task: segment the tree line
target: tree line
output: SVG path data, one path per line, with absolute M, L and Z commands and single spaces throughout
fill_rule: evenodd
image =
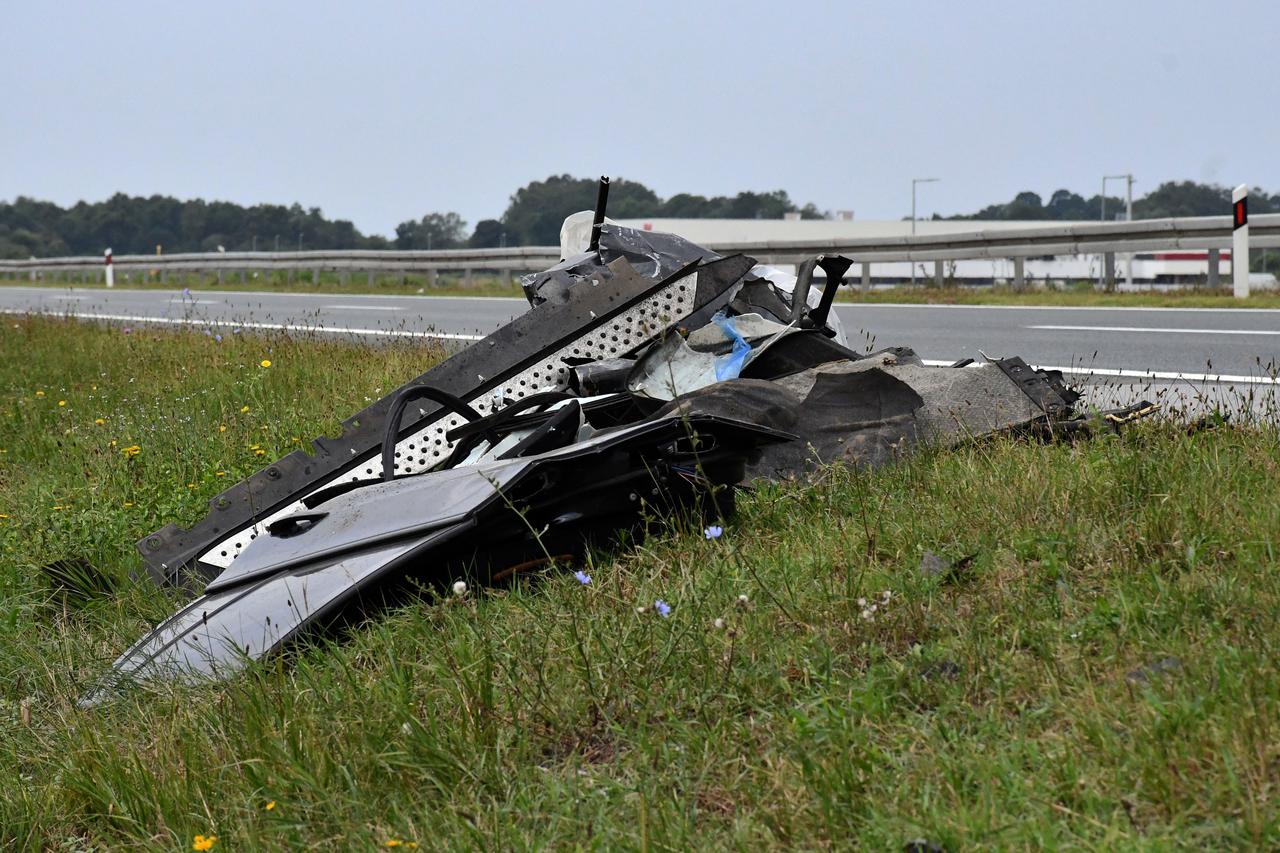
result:
M 1126 202 L 1123 197 L 1106 196 L 1104 209 L 1101 193 L 1085 198 L 1064 188 L 1052 193 L 1047 203 L 1035 192 L 1026 191 L 1019 193 L 1010 202 L 990 205 L 975 213 L 944 218 L 957 220 L 1091 220 L 1123 218 Z M 1146 195 L 1133 200 L 1133 219 L 1145 219 L 1228 214 L 1231 208 L 1231 189 L 1223 186 L 1186 181 L 1163 183 Z M 1250 211 L 1254 213 L 1280 212 L 1280 193 L 1271 194 L 1254 190 L 1250 194 Z
M 157 195 L 146 197 L 117 194 L 103 202 L 80 202 L 68 208 L 25 197 L 0 203 L 0 258 L 18 258 L 100 254 L 108 245 L 118 254 L 174 253 L 179 252 L 321 249 L 434 249 L 558 244 L 561 223 L 566 215 L 595 206 L 597 180 L 565 174 L 530 183 L 513 193 L 501 218 L 480 220 L 472 230 L 456 212 L 432 213 L 398 224 L 393 237 L 363 234 L 348 220 L 326 218 L 320 208 L 263 204 L 246 206 L 224 201 L 183 200 Z M 683 192 L 664 199 L 640 182 L 617 179 L 610 185 L 609 212 L 613 218 L 688 218 L 779 219 L 789 212 L 811 220 L 827 217 L 812 204 L 797 206 L 783 190 L 708 197 Z M 1097 220 L 1103 211 L 1101 195 L 1087 198 L 1061 188 L 1046 203 L 1037 192 L 1021 192 L 1010 202 L 988 206 L 973 214 L 946 217 L 953 219 L 1057 220 Z M 1230 190 L 1222 186 L 1185 181 L 1164 183 L 1134 202 L 1134 218 L 1223 214 L 1229 210 Z M 1280 212 L 1280 195 L 1254 192 L 1250 201 L 1252 212 Z M 1125 210 L 1122 198 L 1106 198 L 1108 218 Z

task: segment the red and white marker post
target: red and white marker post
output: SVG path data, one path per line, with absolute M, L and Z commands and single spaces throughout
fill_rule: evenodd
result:
M 114 284 L 113 257 L 111 248 L 107 248 L 104 253 L 105 267 L 105 282 L 107 288 L 113 288 Z
M 1242 184 L 1234 189 L 1232 194 L 1233 230 L 1232 257 L 1233 295 L 1237 298 L 1248 298 L 1250 293 L 1249 282 L 1249 239 L 1248 216 L 1248 185 Z

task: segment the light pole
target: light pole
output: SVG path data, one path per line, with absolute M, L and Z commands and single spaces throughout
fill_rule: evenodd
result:
M 924 183 L 939 182 L 940 178 L 912 178 L 911 235 L 916 235 L 916 206 L 917 184 Z M 910 261 L 911 273 L 911 283 L 913 287 L 916 282 L 915 269 L 914 260 Z
M 1135 181 L 1132 173 L 1115 175 L 1105 175 L 1102 180 L 1102 194 L 1100 198 L 1100 219 L 1105 222 L 1106 185 L 1108 180 L 1126 180 L 1126 221 L 1132 221 L 1132 188 Z M 1132 253 L 1126 253 L 1126 287 L 1131 289 L 1133 284 L 1132 275 Z M 1100 281 L 1102 281 L 1103 272 L 1100 272 Z

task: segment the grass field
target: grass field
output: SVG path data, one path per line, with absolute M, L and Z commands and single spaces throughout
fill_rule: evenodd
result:
M 1101 292 L 1087 282 L 1052 289 L 1017 292 L 1007 287 L 893 287 L 862 292 L 856 287 L 844 287 L 837 296 L 838 303 L 877 303 L 1107 307 L 1267 308 L 1280 310 L 1280 292 L 1257 291 L 1244 301 L 1232 297 L 1229 286 L 1215 290 L 1193 288 L 1177 291 Z M 307 273 L 304 279 L 288 281 L 283 274 L 241 282 L 229 276 L 219 285 L 212 276 L 179 278 L 175 275 L 165 284 L 157 280 L 118 282 L 119 287 L 172 290 L 186 286 L 196 290 L 256 291 L 275 290 L 283 292 L 445 296 L 499 296 L 524 298 L 517 281 L 477 275 L 468 285 L 457 275 L 442 276 L 432 285 L 425 276 L 381 277 L 369 282 L 365 276 L 355 275 L 345 279 L 325 273 L 316 284 Z M 68 286 L 102 288 L 100 279 L 89 282 L 41 282 L 41 286 L 64 288 Z M 0 281 L 0 285 L 31 286 L 30 280 Z
M 263 664 L 228 684 L 149 688 L 90 712 L 73 702 L 121 650 L 175 606 L 175 597 L 127 577 L 139 566 L 130 543 L 165 522 L 193 520 L 211 495 L 430 365 L 437 352 L 309 340 L 106 330 L 52 320 L 5 318 L 0 339 L 0 849 L 186 850 L 215 835 L 214 850 L 424 848 L 899 848 L 919 838 L 947 848 L 1262 849 L 1280 847 L 1280 676 L 1275 665 L 1280 637 L 1280 443 L 1274 430 L 1187 430 L 1155 423 L 1072 445 L 995 440 L 918 456 L 876 473 L 829 469 L 816 484 L 770 486 L 746 497 L 717 541 L 675 524 L 642 545 L 593 556 L 588 586 L 561 572 L 506 590 L 415 604 L 284 662 Z M 116 592 L 83 601 L 58 593 L 38 570 L 51 560 L 80 556 L 116 581 Z M 957 563 L 953 570 L 921 571 L 927 552 Z

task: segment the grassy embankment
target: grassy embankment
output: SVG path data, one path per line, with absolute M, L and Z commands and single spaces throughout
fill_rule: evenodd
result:
M 1280 308 L 1280 292 L 1254 292 L 1247 300 L 1234 299 L 1229 287 L 1216 289 L 1194 288 L 1178 291 L 1147 291 L 1127 293 L 1108 293 L 1096 290 L 1089 281 L 1050 289 L 1017 292 L 1008 287 L 896 287 L 862 292 L 855 286 L 842 289 L 836 300 L 843 303 L 872 303 L 966 305 L 999 305 L 1093 307 Z M 265 278 L 249 279 L 242 285 L 237 277 L 228 275 L 220 285 L 213 276 L 171 276 L 169 281 L 119 281 L 118 287 L 165 290 L 187 287 L 197 290 L 222 290 L 234 292 L 271 290 L 305 293 L 343 293 L 379 295 L 476 296 L 524 297 L 515 279 L 505 280 L 488 276 L 475 276 L 469 285 L 458 275 L 442 275 L 434 285 L 423 275 L 376 277 L 371 284 L 365 276 L 355 275 L 345 278 L 325 272 L 316 283 L 309 272 L 292 281 L 278 273 Z M 57 288 L 69 287 L 99 289 L 105 287 L 99 279 L 73 279 L 69 281 L 41 281 L 38 286 Z M 31 286 L 30 280 L 0 280 L 0 286 Z
M 514 589 L 405 607 L 337 642 L 307 649 L 293 666 L 266 664 L 228 684 L 141 690 L 116 705 L 83 712 L 72 703 L 118 652 L 174 607 L 175 598 L 125 576 L 138 565 L 130 543 L 166 521 L 194 519 L 212 494 L 426 366 L 434 352 L 314 341 L 109 330 L 7 317 L 0 332 L 0 841 L 3 849 L 190 849 L 195 835 L 217 835 L 216 849 L 368 849 L 400 841 L 428 847 L 758 848 L 851 846 L 894 850 L 919 837 L 955 850 L 979 847 L 1278 847 L 1280 639 L 1280 449 L 1275 431 L 1186 431 L 1153 423 L 1071 446 L 995 440 L 948 452 L 927 452 L 874 474 L 831 469 L 814 486 L 771 486 L 745 498 L 719 541 L 676 527 L 631 550 L 596 555 L 586 587 L 562 573 Z M 119 580 L 119 592 L 85 603 L 58 597 L 37 567 L 78 555 Z M 974 559 L 963 569 L 928 577 L 919 567 L 924 552 Z M 673 606 L 667 619 L 652 610 L 659 597 Z

